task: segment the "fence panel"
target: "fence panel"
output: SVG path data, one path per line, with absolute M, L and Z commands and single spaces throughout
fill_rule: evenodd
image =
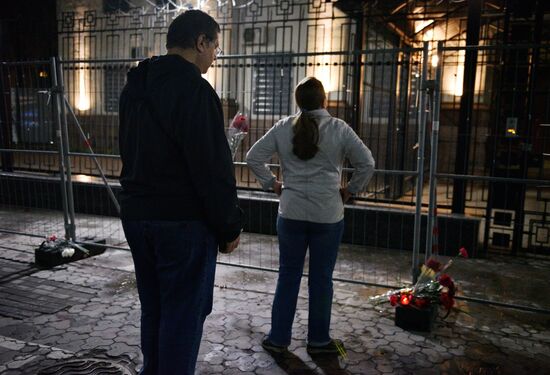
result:
M 59 146 L 56 94 L 52 94 L 52 89 L 55 85 L 53 70 L 54 64 L 50 61 L 29 61 L 27 62 L 5 62 L 0 64 L 0 89 L 1 93 L 0 126 L 0 209 L 0 231 L 42 237 L 54 235 L 61 237 L 65 234 L 66 221 L 60 175 L 61 170 Z M 49 218 L 45 222 L 33 214 L 38 211 Z
M 362 282 L 397 285 L 405 279 L 410 280 L 412 239 L 414 228 L 416 148 L 418 142 L 420 77 L 421 50 L 393 50 L 355 52 L 231 55 L 220 57 L 205 76 L 221 97 L 226 128 L 237 111 L 246 114 L 251 121 L 250 131 L 238 150 L 235 161 L 237 182 L 247 221 L 240 250 L 233 255 L 222 258 L 223 262 L 247 267 L 277 269 L 278 259 L 275 225 L 277 203 L 274 195 L 259 191 L 259 186 L 244 163 L 246 153 L 252 144 L 267 132 L 276 121 L 297 111 L 293 96 L 293 88 L 304 77 L 313 75 L 322 79 L 327 87 L 329 112 L 349 122 L 374 154 L 380 172 L 347 209 L 347 227 L 342 252 L 347 253 L 337 265 L 337 277 Z M 61 62 L 69 105 L 74 108 L 75 118 L 68 117 L 71 165 L 74 175 L 74 186 L 77 238 L 89 237 L 104 238 L 111 244 L 124 244 L 124 237 L 118 221 L 104 216 L 116 215 L 100 182 L 98 170 L 85 150 L 90 144 L 99 155 L 99 162 L 108 177 L 117 178 L 120 168 L 118 153 L 118 97 L 125 81 L 125 72 L 136 63 L 136 60 L 82 60 Z M 391 256 L 401 259 L 393 263 L 400 269 L 374 269 L 372 257 Z M 353 76 L 353 68 L 361 71 L 361 82 L 353 84 L 344 77 Z M 339 86 L 329 82 L 326 77 L 341 77 Z M 353 105 L 354 90 L 359 90 L 359 105 Z M 347 168 L 342 183 L 348 180 L 351 169 Z M 273 158 L 274 171 L 278 171 L 278 160 Z M 392 249 L 392 254 L 382 254 L 388 248 Z M 99 219 L 88 214 L 103 215 Z M 84 182 L 88 189 L 79 189 Z M 85 137 L 77 130 L 79 124 Z
M 479 219 L 483 224 L 479 237 L 492 258 L 499 262 L 507 263 L 501 255 L 523 255 L 527 257 L 550 254 L 550 229 L 548 195 L 550 189 L 549 160 L 550 134 L 544 130 L 550 121 L 547 103 L 550 98 L 550 88 L 547 71 L 550 67 L 548 46 L 538 45 L 515 46 L 440 47 L 442 75 L 439 84 L 442 100 L 436 104 L 441 113 L 437 119 L 439 126 L 437 169 L 432 171 L 431 187 L 436 193 L 431 200 L 437 201 L 438 213 L 452 212 Z M 509 301 L 522 305 L 538 300 L 524 291 L 519 292 L 490 281 L 482 282 L 484 275 L 470 275 L 468 279 L 479 280 L 475 287 L 467 290 L 467 297 L 496 301 Z M 463 72 L 468 55 L 475 59 L 476 73 L 470 82 L 465 81 Z M 460 247 L 463 237 L 459 234 L 456 238 L 456 246 Z M 466 208 L 462 212 L 455 210 L 462 205 Z

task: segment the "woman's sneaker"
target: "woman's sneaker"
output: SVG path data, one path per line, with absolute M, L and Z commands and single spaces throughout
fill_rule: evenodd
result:
M 307 347 L 307 351 L 310 355 L 323 354 L 331 354 L 338 355 L 344 358 L 347 358 L 347 353 L 342 341 L 337 339 L 332 339 L 328 344 L 321 346 L 315 346 L 308 344 Z
M 283 353 L 287 351 L 287 347 L 285 346 L 281 346 L 273 344 L 268 338 L 267 338 L 262 341 L 262 347 L 267 351 L 274 353 Z

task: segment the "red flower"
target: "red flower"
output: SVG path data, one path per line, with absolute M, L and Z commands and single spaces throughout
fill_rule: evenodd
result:
M 442 274 L 441 276 L 440 274 L 438 281 L 440 285 L 450 288 L 450 286 L 454 284 L 451 277 L 450 276 L 446 274 Z
M 419 308 L 424 308 L 429 306 L 430 304 L 430 303 L 429 299 L 423 298 L 415 298 L 414 300 L 414 304 Z
M 249 125 L 247 117 L 242 114 L 238 113 L 233 119 L 231 123 L 231 127 L 233 127 L 243 132 L 247 132 L 249 129 Z
M 56 241 L 57 238 L 56 235 L 51 235 L 48 239 L 48 241 Z
M 393 307 L 394 306 L 398 303 L 399 297 L 395 294 L 393 294 L 389 296 L 390 303 Z
M 454 303 L 454 298 L 448 293 L 443 292 L 440 296 L 440 303 L 448 310 L 449 310 L 453 307 Z
M 459 252 L 458 256 L 460 256 L 466 259 L 470 258 L 469 257 L 468 253 L 465 247 L 461 247 L 459 250 Z
M 435 272 L 439 272 L 441 270 L 442 264 L 438 261 L 432 258 L 431 258 L 426 262 L 426 266 L 431 269 Z

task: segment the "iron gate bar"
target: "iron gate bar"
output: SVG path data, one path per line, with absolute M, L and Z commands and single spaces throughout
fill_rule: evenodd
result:
M 422 52 L 424 48 L 412 48 L 407 47 L 403 48 L 375 49 L 344 51 L 310 52 L 272 52 L 264 53 L 242 54 L 226 54 L 216 57 L 216 61 L 221 60 L 237 59 L 238 58 L 247 59 L 277 57 L 301 57 L 334 56 L 365 55 L 375 54 L 379 55 L 392 54 L 396 54 L 402 52 Z M 142 58 L 126 58 L 120 59 L 80 59 L 64 60 L 59 63 L 61 64 L 96 63 L 112 63 L 135 62 L 142 60 Z
M 413 283 L 416 283 L 419 273 L 419 255 L 420 245 L 421 223 L 422 194 L 423 190 L 424 168 L 425 135 L 426 119 L 426 94 L 425 83 L 427 79 L 428 51 L 429 43 L 424 41 L 423 45 L 422 66 L 421 82 L 420 89 L 421 87 L 418 109 L 419 122 L 418 129 L 418 142 L 419 146 L 417 152 L 417 164 L 415 212 L 413 245 L 411 271 Z
M 443 46 L 441 50 L 444 51 L 451 51 L 474 50 L 482 51 L 489 50 L 497 50 L 495 51 L 504 50 L 527 49 L 531 48 L 532 49 L 546 49 L 550 48 L 550 44 L 544 44 L 522 43 L 516 44 L 490 45 L 476 45 L 454 46 Z
M 478 49 L 471 49 L 465 51 L 465 56 L 462 85 L 463 89 L 463 93 L 460 98 L 457 139 L 455 155 L 462 155 L 455 158 L 454 169 L 454 173 L 461 174 L 467 173 L 469 164 L 470 152 L 470 146 L 472 135 L 472 117 L 473 113 L 477 64 L 478 53 Z M 482 6 L 483 0 L 470 0 L 467 5 L 466 45 L 478 45 L 480 38 L 480 29 Z M 463 214 L 465 209 L 466 191 L 466 187 L 463 180 L 453 180 L 452 203 L 452 212 Z
M 524 179 L 516 178 L 498 177 L 488 176 L 468 175 L 464 175 L 444 173 L 435 173 L 434 175 L 437 177 L 452 179 L 472 180 L 481 181 L 503 182 L 520 184 L 539 185 L 550 186 L 550 180 Z
M 27 153 L 46 154 L 58 154 L 58 151 L 37 150 L 19 149 L 10 149 L 0 148 L 0 152 L 9 153 L 7 152 L 23 153 Z
M 404 171 L 398 170 L 374 169 L 374 173 L 377 174 L 381 174 L 402 175 L 415 176 L 419 173 L 415 171 L 403 170 Z M 347 172 L 352 172 L 356 169 L 355 168 L 345 167 L 341 170 Z M 245 162 L 233 162 L 234 165 L 245 166 L 248 164 Z M 266 164 L 268 167 L 280 168 L 280 164 L 268 164 L 270 163 Z
M 433 106 L 432 121 L 431 144 L 431 149 L 429 173 L 429 205 L 426 230 L 426 238 L 425 259 L 426 263 L 432 255 L 434 234 L 437 223 L 436 212 L 437 208 L 436 196 L 437 179 L 435 172 L 437 169 L 438 147 L 439 139 L 440 115 L 441 93 L 442 61 L 442 52 L 441 48 L 443 44 L 440 40 L 437 46 L 437 51 L 438 63 L 436 67 L 436 74 L 433 87 Z
M 2 61 L 1 60 L 0 65 L 5 66 L 10 66 L 29 65 L 41 65 L 39 64 L 47 65 L 51 64 L 51 60 L 26 60 L 24 61 Z

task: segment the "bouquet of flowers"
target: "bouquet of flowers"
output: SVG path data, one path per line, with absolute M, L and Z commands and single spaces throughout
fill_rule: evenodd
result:
M 405 288 L 387 293 L 391 305 L 421 309 L 439 305 L 446 309 L 447 313 L 443 319 L 448 316 L 454 304 L 454 297 L 457 291 L 457 288 L 453 280 L 448 274 L 444 273 L 453 263 L 452 259 L 444 264 L 432 257 L 426 263 L 421 266 L 421 272 L 415 285 L 411 288 Z M 468 252 L 463 246 L 459 251 L 458 257 L 468 258 Z
M 250 124 L 248 119 L 245 115 L 239 112 L 234 116 L 227 133 L 227 137 L 233 160 L 234 161 L 237 150 L 239 146 L 242 141 L 246 136 L 250 127 Z
M 91 255 L 89 250 L 80 245 L 68 240 L 53 235 L 46 238 L 39 247 L 35 249 L 35 263 L 42 267 L 53 267 L 62 264 L 85 258 Z

